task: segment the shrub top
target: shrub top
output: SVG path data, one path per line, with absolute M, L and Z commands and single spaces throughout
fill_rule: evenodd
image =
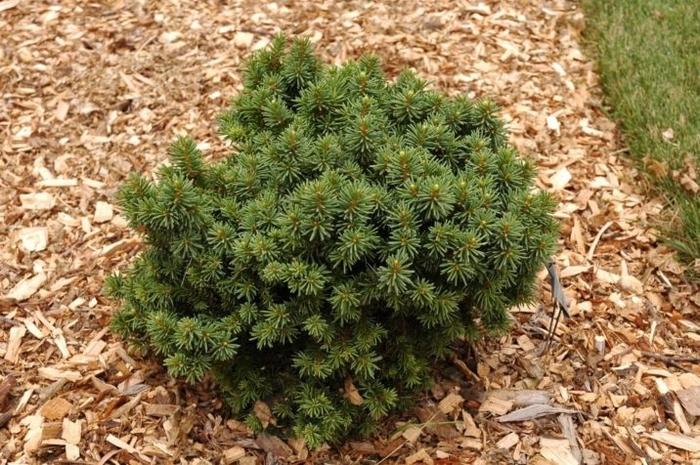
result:
M 225 161 L 206 165 L 192 140 L 180 139 L 172 147 L 172 165 L 161 169 L 157 185 L 134 175 L 120 192 L 119 201 L 131 226 L 143 232 L 149 246 L 125 275 L 113 275 L 108 282 L 109 293 L 125 302 L 112 324 L 119 333 L 164 357 L 170 372 L 194 382 L 211 371 L 218 379 L 236 412 L 264 400 L 280 420 L 286 420 L 312 447 L 345 436 L 355 422 L 368 430 L 403 398 L 428 385 L 431 362 L 447 354 L 455 338 L 476 335 L 479 321 L 487 331 L 502 331 L 509 326 L 508 309 L 532 298 L 535 274 L 549 258 L 557 241 L 557 225 L 551 216 L 555 204 L 546 193 L 532 191 L 535 167 L 509 146 L 495 104 L 489 100 L 472 101 L 461 95 L 450 99 L 407 70 L 388 83 L 377 58 L 369 55 L 340 67 L 322 65 L 307 39 L 295 39 L 290 47 L 283 35 L 245 62 L 243 90 L 219 118 L 221 132 L 235 149 Z M 259 416 L 248 417 L 252 426 L 268 426 Z

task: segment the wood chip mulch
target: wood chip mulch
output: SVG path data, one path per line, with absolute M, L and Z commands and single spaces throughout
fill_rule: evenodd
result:
M 91 1 L 4 0 L 0 2 L 0 384 L 0 463 L 113 464 L 424 463 L 428 464 L 493 463 L 565 464 L 700 463 L 700 301 L 697 284 L 685 282 L 683 270 L 649 225 L 663 218 L 662 203 L 642 195 L 643 178 L 629 165 L 614 124 L 604 116 L 595 67 L 578 45 L 585 18 L 573 3 L 558 0 L 310 1 L 119 0 Z M 381 436 L 309 452 L 301 443 L 263 435 L 256 438 L 240 422 L 226 417 L 212 386 L 187 386 L 170 379 L 156 361 L 134 357 L 106 329 L 116 305 L 101 296 L 102 281 L 113 269 L 122 268 L 141 250 L 139 238 L 127 228 L 112 198 L 129 172 L 150 172 L 167 158 L 168 145 L 180 134 L 190 134 L 210 158 L 225 157 L 226 149 L 217 134 L 213 119 L 240 87 L 239 67 L 244 56 L 265 46 L 276 31 L 309 35 L 327 61 L 341 63 L 368 51 L 380 54 L 389 74 L 411 66 L 441 89 L 477 97 L 492 95 L 502 107 L 514 145 L 540 165 L 539 186 L 557 194 L 563 237 L 556 261 L 573 316 L 560 325 L 554 345 L 543 351 L 550 315 L 550 290 L 542 272 L 542 304 L 513 310 L 516 325 L 512 335 L 479 346 L 478 364 L 470 370 L 467 356 L 458 352 L 414 411 L 390 420 Z

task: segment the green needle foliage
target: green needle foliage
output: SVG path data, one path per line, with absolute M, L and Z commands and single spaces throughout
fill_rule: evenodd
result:
M 534 166 L 507 144 L 503 125 L 491 100 L 471 101 L 463 96 L 451 98 L 427 88 L 426 82 L 407 70 L 388 83 L 377 58 L 369 55 L 340 67 L 323 65 L 306 39 L 277 36 L 270 47 L 248 58 L 243 73 L 245 87 L 219 119 L 221 131 L 235 149 L 225 161 L 207 165 L 192 140 L 184 138 L 173 143 L 170 166 L 159 169 L 157 184 L 135 174 L 120 190 L 119 203 L 131 227 L 143 233 L 148 246 L 126 273 L 111 275 L 106 284 L 108 294 L 124 303 L 113 319 L 113 329 L 139 348 L 157 353 L 173 375 L 195 382 L 213 373 L 235 414 L 246 414 L 258 400 L 266 403 L 276 417 L 274 423 L 316 448 L 325 441 L 339 441 L 352 432 L 370 433 L 387 413 L 408 404 L 416 393 L 430 385 L 430 366 L 447 355 L 456 338 L 477 336 L 481 327 L 491 334 L 505 331 L 509 324 L 508 308 L 532 299 L 535 276 L 553 252 L 558 235 L 553 201 L 546 193 L 533 191 Z M 249 412 L 248 424 L 262 429 L 261 419 Z

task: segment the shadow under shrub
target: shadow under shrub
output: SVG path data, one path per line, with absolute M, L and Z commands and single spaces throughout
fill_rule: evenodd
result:
M 181 138 L 172 146 L 171 165 L 158 169 L 156 184 L 134 174 L 119 192 L 118 201 L 131 227 L 143 233 L 148 247 L 124 274 L 114 273 L 106 282 L 107 293 L 124 304 L 113 320 L 113 329 L 142 350 L 151 350 L 161 357 L 172 375 L 194 382 L 213 373 L 235 414 L 248 412 L 247 423 L 257 429 L 275 425 L 317 447 L 325 441 L 339 441 L 352 432 L 370 433 L 389 411 L 409 404 L 415 394 L 430 385 L 430 365 L 447 355 L 455 338 L 476 336 L 480 327 L 494 334 L 509 328 L 508 309 L 532 298 L 535 275 L 552 254 L 558 234 L 550 196 L 533 190 L 534 166 L 507 144 L 503 125 L 491 100 L 471 101 L 462 95 L 452 98 L 426 87 L 426 83 L 407 70 L 389 84 L 374 55 L 337 67 L 321 64 L 307 39 L 295 39 L 291 45 L 279 35 L 269 47 L 246 60 L 243 90 L 219 118 L 220 130 L 235 148 L 224 162 L 206 164 L 192 139 Z

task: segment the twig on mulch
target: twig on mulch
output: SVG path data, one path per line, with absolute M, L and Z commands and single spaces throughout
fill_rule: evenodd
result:
M 471 370 L 466 364 L 465 362 L 458 358 L 456 354 L 451 354 L 451 361 L 459 370 L 461 372 L 466 376 L 479 384 L 481 380 L 478 375 Z
M 626 439 L 626 443 L 638 456 L 642 458 L 647 462 L 651 462 L 652 460 L 650 456 L 637 444 L 637 442 L 632 439 L 634 432 L 628 427 L 627 429 L 630 434 L 630 436 Z
M 695 356 L 677 355 L 668 355 L 660 354 L 653 352 L 645 351 L 641 351 L 641 354 L 646 357 L 652 358 L 663 362 L 673 366 L 685 372 L 691 373 L 693 371 L 683 366 L 680 362 L 700 363 L 700 357 Z

